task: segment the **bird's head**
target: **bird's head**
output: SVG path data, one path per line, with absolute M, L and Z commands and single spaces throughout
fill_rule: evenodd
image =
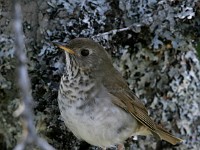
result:
M 88 70 L 93 72 L 98 71 L 96 72 L 106 71 L 106 67 L 107 69 L 111 64 L 112 66 L 112 62 L 110 57 L 103 47 L 94 41 L 90 39 L 86 38 L 77 38 L 73 40 L 67 45 L 63 44 L 56 44 L 57 46 L 65 51 L 66 57 L 66 64 L 68 68 L 70 64 L 71 65 L 73 65 L 69 67 L 76 67 L 83 71 L 88 71 Z

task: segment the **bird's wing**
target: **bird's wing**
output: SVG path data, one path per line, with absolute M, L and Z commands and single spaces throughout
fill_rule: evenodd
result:
M 137 97 L 129 88 L 127 84 L 121 75 L 117 71 L 113 73 L 113 75 L 111 79 L 106 77 L 104 78 L 103 83 L 104 85 L 107 89 L 110 95 L 111 93 L 112 97 L 112 102 L 119 107 L 120 107 L 131 114 L 133 116 L 142 124 L 147 127 L 152 131 L 155 132 L 156 128 L 156 126 L 154 122 L 148 115 L 148 114 L 147 110 L 143 104 Z
M 148 114 L 147 110 L 140 100 L 137 97 L 129 88 L 127 84 L 120 74 L 116 71 L 114 71 L 112 75 L 112 79 L 108 78 L 105 76 L 103 83 L 105 87 L 108 91 L 112 98 L 112 102 L 119 107 L 123 109 L 129 113 L 143 125 L 147 127 L 155 137 L 165 140 L 169 142 L 174 145 L 182 141 L 182 139 L 177 138 L 157 124 L 152 120 Z

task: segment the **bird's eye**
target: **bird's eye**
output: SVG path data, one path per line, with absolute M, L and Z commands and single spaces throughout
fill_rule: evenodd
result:
M 81 55 L 84 56 L 88 56 L 89 54 L 89 50 L 87 49 L 82 49 L 81 51 Z

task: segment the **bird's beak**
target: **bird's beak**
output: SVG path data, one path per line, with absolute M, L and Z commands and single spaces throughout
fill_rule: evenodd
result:
M 71 49 L 66 46 L 58 45 L 57 44 L 58 47 L 71 54 L 75 54 L 75 52 Z
M 57 46 L 61 49 L 69 53 L 69 54 L 73 54 L 74 56 L 75 52 L 67 46 L 62 43 L 57 42 L 53 42 L 53 44 Z

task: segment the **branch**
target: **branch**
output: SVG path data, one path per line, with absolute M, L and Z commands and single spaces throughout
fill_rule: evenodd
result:
M 132 30 L 137 33 L 140 32 L 141 28 L 141 24 L 133 24 L 125 28 L 117 29 L 112 30 L 107 32 L 101 33 L 98 34 L 93 36 L 92 38 L 103 36 L 110 35 L 115 35 L 116 33 L 123 32 L 128 30 Z
M 27 59 L 26 55 L 24 51 L 25 47 L 24 44 L 22 28 L 21 13 L 21 8 L 19 3 L 18 0 L 14 0 L 14 22 L 13 27 L 15 34 L 15 50 L 16 58 L 18 62 L 17 67 L 17 79 L 20 92 L 22 101 L 21 104 L 14 114 L 15 114 L 15 116 L 22 116 L 23 132 L 22 140 L 19 144 L 18 143 L 14 149 L 15 150 L 23 150 L 29 144 L 35 144 L 40 148 L 44 150 L 54 150 L 54 148 L 48 144 L 45 140 L 37 136 L 37 135 L 33 119 L 33 112 L 32 107 L 33 101 L 31 93 L 30 82 L 28 75 L 27 66 Z

